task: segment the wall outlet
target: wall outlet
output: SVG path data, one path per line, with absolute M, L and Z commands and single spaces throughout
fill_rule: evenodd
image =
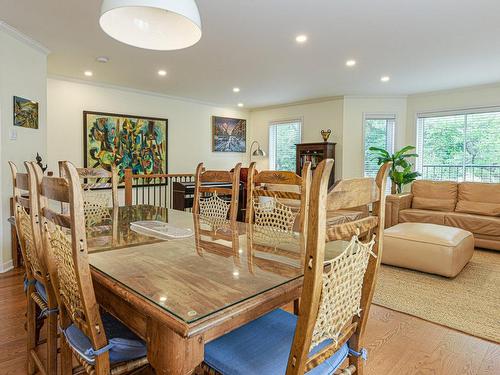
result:
M 11 129 L 10 132 L 9 136 L 10 140 L 17 140 L 17 129 Z

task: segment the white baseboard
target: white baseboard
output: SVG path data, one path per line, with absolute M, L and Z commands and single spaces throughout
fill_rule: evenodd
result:
M 14 268 L 13 265 L 13 261 L 11 260 L 9 261 L 4 263 L 0 263 L 0 273 L 3 273 L 12 270 Z

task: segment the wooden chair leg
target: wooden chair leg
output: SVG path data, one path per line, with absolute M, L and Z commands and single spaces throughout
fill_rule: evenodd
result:
M 31 297 L 28 297 L 27 304 L 27 312 L 26 316 L 27 320 L 26 326 L 27 336 L 27 355 L 28 375 L 32 375 L 35 374 L 36 370 L 35 362 L 32 356 L 31 351 L 35 349 L 37 340 L 36 333 L 37 318 L 36 313 L 36 304 Z
M 351 365 L 355 366 L 357 375 L 363 375 L 364 373 L 364 362 L 365 362 L 361 357 L 351 356 L 349 358 L 349 363 L 350 367 Z
M 58 317 L 56 313 L 51 313 L 53 314 L 49 314 L 46 320 L 47 332 L 47 375 L 57 375 L 57 327 Z
M 60 357 L 61 361 L 61 374 L 64 375 L 72 375 L 73 371 L 72 364 L 72 353 L 71 349 L 62 334 L 61 335 L 61 341 L 60 339 L 61 345 Z
M 39 306 L 35 303 L 34 302 L 35 306 L 35 341 L 36 345 L 38 345 L 40 340 L 40 333 L 45 320 L 42 319 L 38 319 L 41 313 L 41 310 Z

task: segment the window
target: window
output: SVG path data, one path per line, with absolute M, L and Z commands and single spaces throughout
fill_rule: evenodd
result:
M 297 120 L 282 121 L 278 121 L 270 123 L 269 136 L 269 153 L 270 169 L 274 170 L 291 171 L 295 171 L 296 167 L 296 144 L 301 142 L 301 132 L 302 120 L 296 119 Z
M 417 169 L 422 175 L 422 179 L 464 181 L 491 182 L 500 182 L 500 108 L 483 108 L 481 109 L 420 114 L 417 117 L 417 149 L 419 156 L 417 160 Z
M 364 120 L 364 177 L 376 177 L 378 171 L 380 167 L 377 163 L 377 159 L 372 154 L 369 150 L 370 147 L 376 147 L 384 149 L 391 153 L 394 153 L 394 141 L 395 115 L 365 115 Z M 390 183 L 388 183 L 388 190 L 390 193 Z

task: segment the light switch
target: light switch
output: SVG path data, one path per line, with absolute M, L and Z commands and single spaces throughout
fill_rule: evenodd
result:
M 17 129 L 14 129 L 14 128 L 10 130 L 10 140 L 17 140 Z

